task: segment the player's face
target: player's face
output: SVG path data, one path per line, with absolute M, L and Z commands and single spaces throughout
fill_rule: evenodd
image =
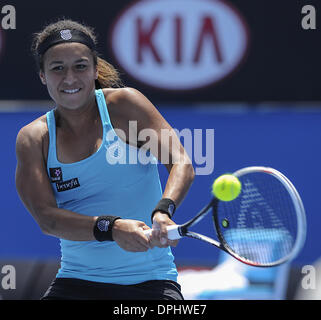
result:
M 96 67 L 94 63 L 93 55 L 88 47 L 79 43 L 64 43 L 52 47 L 44 54 L 44 60 L 43 71 L 40 71 L 40 76 L 41 80 L 47 87 L 49 94 L 58 106 L 70 109 L 77 109 L 86 106 L 94 98 L 95 81 L 98 75 Z

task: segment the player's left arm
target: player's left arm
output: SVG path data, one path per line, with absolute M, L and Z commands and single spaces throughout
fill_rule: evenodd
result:
M 113 100 L 119 107 L 118 111 L 126 115 L 126 119 L 137 124 L 137 135 L 138 143 L 142 148 L 146 148 L 168 169 L 169 175 L 162 198 L 169 198 L 174 201 L 177 208 L 186 195 L 193 181 L 195 173 L 190 159 L 173 128 L 170 125 L 163 117 L 150 100 L 137 90 L 130 88 L 125 88 L 117 91 L 117 96 Z M 153 232 L 151 239 L 154 245 L 161 247 L 165 247 L 169 245 L 176 245 L 178 241 L 168 241 L 166 226 L 174 223 L 166 214 L 159 212 L 154 214 L 153 223 L 159 226 L 159 232 Z M 145 136 L 148 139 L 140 142 L 139 138 L 144 139 Z M 127 141 L 131 144 L 135 144 L 137 141 Z M 161 241 L 162 237 L 166 242 Z

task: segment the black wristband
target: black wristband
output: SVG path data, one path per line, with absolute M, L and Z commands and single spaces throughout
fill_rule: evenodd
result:
M 151 217 L 152 223 L 153 221 L 153 217 L 156 212 L 159 211 L 168 215 L 170 219 L 171 218 L 172 218 L 175 212 L 176 208 L 175 202 L 168 198 L 164 198 L 160 200 L 155 208 L 152 213 Z
M 96 240 L 101 242 L 104 241 L 114 241 L 112 235 L 112 230 L 114 222 L 118 219 L 121 219 L 121 217 L 115 216 L 101 216 L 97 218 L 97 219 L 94 226 L 93 233 Z

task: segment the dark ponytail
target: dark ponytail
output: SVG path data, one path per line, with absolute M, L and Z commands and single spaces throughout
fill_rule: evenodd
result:
M 103 59 L 99 57 L 97 57 L 98 80 L 95 85 L 99 84 L 101 88 L 119 87 L 123 87 L 118 71 L 109 63 Z

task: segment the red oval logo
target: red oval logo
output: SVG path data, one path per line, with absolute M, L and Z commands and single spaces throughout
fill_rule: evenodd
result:
M 247 26 L 239 12 L 225 1 L 201 0 L 142 0 L 134 3 L 117 18 L 113 26 L 111 34 L 111 45 L 115 58 L 121 67 L 132 77 L 150 86 L 167 90 L 191 90 L 217 83 L 230 74 L 236 69 L 243 59 L 247 50 L 249 39 Z

